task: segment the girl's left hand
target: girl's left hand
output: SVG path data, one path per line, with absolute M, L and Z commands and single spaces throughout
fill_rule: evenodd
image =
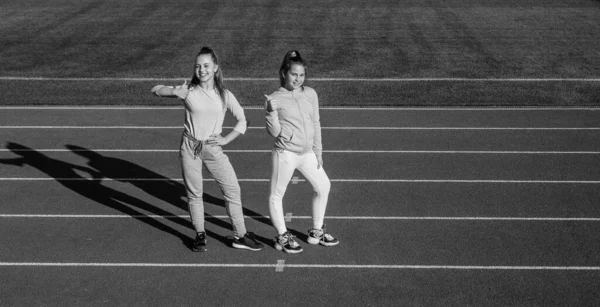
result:
M 227 144 L 228 143 L 227 139 L 226 139 L 219 134 L 212 134 L 214 135 L 210 135 L 208 141 L 207 139 L 207 144 L 209 144 L 211 146 L 222 146 Z
M 321 155 L 317 155 L 316 158 L 317 156 L 317 163 L 318 161 L 317 169 L 320 169 L 321 168 L 323 164 L 323 160 Z

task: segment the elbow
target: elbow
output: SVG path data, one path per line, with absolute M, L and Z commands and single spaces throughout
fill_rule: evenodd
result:
M 267 129 L 266 129 L 269 135 L 273 137 L 277 137 L 278 136 L 280 132 L 276 129 L 272 127 L 267 126 Z

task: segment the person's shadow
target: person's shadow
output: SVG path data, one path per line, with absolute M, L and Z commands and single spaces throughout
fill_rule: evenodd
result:
M 188 207 L 186 200 L 186 193 L 185 186 L 180 183 L 134 163 L 121 159 L 102 155 L 99 153 L 83 147 L 74 145 L 66 145 L 66 148 L 79 155 L 88 159 L 87 165 L 104 177 L 119 181 L 128 183 L 140 189 L 146 193 L 174 206 L 187 211 Z M 232 231 L 232 226 L 225 221 L 209 214 L 205 211 L 205 220 L 215 225 L 228 230 Z M 252 210 L 243 207 L 243 214 L 268 225 L 271 225 L 269 219 Z M 221 207 L 225 207 L 225 201 L 204 192 L 203 197 L 205 205 L 209 203 Z M 227 245 L 230 245 L 232 237 L 227 237 L 221 236 L 209 230 L 206 230 L 207 235 L 216 239 Z M 272 240 L 269 240 L 255 233 L 258 240 L 266 244 L 272 244 Z
M 140 209 L 162 216 L 171 214 L 136 198 L 111 188 L 105 186 L 101 183 L 101 179 L 106 177 L 100 171 L 51 158 L 37 151 L 23 145 L 12 142 L 7 143 L 7 149 L 21 157 L 10 159 L 0 159 L 0 163 L 11 165 L 22 166 L 26 164 L 36 168 L 54 179 L 63 186 L 75 192 L 96 202 L 119 211 L 132 217 L 137 220 L 181 239 L 184 244 L 189 247 L 191 243 L 191 238 L 178 231 L 137 210 Z M 191 228 L 191 223 L 183 219 L 178 219 L 175 222 L 186 227 Z M 88 173 L 90 178 L 83 177 L 77 171 Z

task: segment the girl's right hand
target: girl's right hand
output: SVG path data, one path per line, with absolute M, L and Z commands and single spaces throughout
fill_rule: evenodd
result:
M 276 100 L 265 94 L 266 95 L 264 95 L 267 99 L 265 103 L 265 108 L 267 112 L 272 112 L 277 110 L 278 109 L 278 105 Z
M 184 79 L 184 83 L 180 86 L 176 86 L 173 90 L 173 94 L 177 96 L 177 97 L 181 99 L 185 99 L 187 97 L 188 91 L 188 87 L 185 80 Z

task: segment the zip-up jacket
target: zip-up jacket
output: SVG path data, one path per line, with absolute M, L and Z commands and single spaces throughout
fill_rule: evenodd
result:
M 268 133 L 275 138 L 274 143 L 275 148 L 283 149 L 300 154 L 313 150 L 316 155 L 322 155 L 322 148 L 321 131 L 318 98 L 316 91 L 309 87 L 304 86 L 302 92 L 296 92 L 290 91 L 282 87 L 270 95 L 270 97 L 276 99 L 278 108 L 272 112 L 267 112 L 266 117 L 266 125 Z

